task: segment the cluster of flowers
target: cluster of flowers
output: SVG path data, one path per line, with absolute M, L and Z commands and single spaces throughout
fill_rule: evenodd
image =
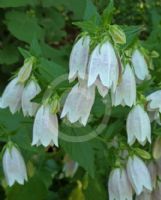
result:
M 132 200 L 133 198 L 133 194 L 135 191 L 136 195 L 135 200 L 160 200 L 161 194 L 161 180 L 160 182 L 161 174 L 161 156 L 160 152 L 161 148 L 161 142 L 160 138 L 156 140 L 153 153 L 154 161 L 150 161 L 148 165 L 145 164 L 142 159 L 135 155 L 129 157 L 126 166 L 126 170 L 124 166 L 120 168 L 119 167 L 112 170 L 110 174 L 108 183 L 109 195 L 110 200 L 120 199 L 121 200 Z
M 66 116 L 71 123 L 79 121 L 82 125 L 86 126 L 95 98 L 96 87 L 100 95 L 104 97 L 110 92 L 113 106 L 119 105 L 133 107 L 128 115 L 126 126 L 129 146 L 133 145 L 136 140 L 143 146 L 148 142 L 151 143 L 151 121 L 155 120 L 160 123 L 159 115 L 161 111 L 161 100 L 160 102 L 161 91 L 158 91 L 146 97 L 147 103 L 147 113 L 144 105 L 136 102 L 136 84 L 146 79 L 150 78 L 147 62 L 142 52 L 137 48 L 133 49 L 129 61 L 123 63 L 111 40 L 105 40 L 91 48 L 91 39 L 89 35 L 83 35 L 75 44 L 71 53 L 69 66 L 70 70 L 69 75 L 69 82 L 73 81 L 78 77 L 78 83 L 72 88 L 67 97 L 61 113 L 61 118 Z M 41 145 L 45 146 L 52 145 L 58 146 L 58 122 L 57 113 L 58 109 L 52 109 L 52 102 L 50 98 L 43 102 L 42 105 L 32 102 L 32 100 L 41 90 L 35 78 L 31 76 L 35 60 L 36 58 L 32 57 L 25 60 L 24 66 L 20 70 L 17 76 L 7 86 L 0 100 L 0 107 L 3 108 L 9 107 L 13 114 L 21 108 L 25 116 L 35 116 L 33 128 L 33 136 L 32 145 Z M 128 158 L 127 166 L 127 170 L 120 168 L 115 169 L 111 172 L 109 180 L 109 192 L 110 200 L 131 200 L 133 195 L 133 189 L 137 195 L 142 195 L 145 189 L 152 191 L 152 181 L 148 169 L 142 160 L 138 156 L 134 155 Z M 3 159 L 3 164 L 6 177 L 9 185 L 13 184 L 16 179 L 21 185 L 27 178 L 24 162 L 18 150 L 14 147 L 6 149 Z M 20 175 L 14 171 L 14 166 L 22 166 Z M 18 160 L 17 165 L 13 164 Z M 10 175 L 13 179 L 9 180 Z
M 46 146 L 54 144 L 58 147 L 58 125 L 57 116 L 51 112 L 50 106 L 47 102 L 40 106 L 40 104 L 31 101 L 42 91 L 36 79 L 32 73 L 36 59 L 35 57 L 30 57 L 25 60 L 24 64 L 19 71 L 17 75 L 12 79 L 6 87 L 0 99 L 0 108 L 4 108 L 9 107 L 12 114 L 16 113 L 18 111 L 22 108 L 24 116 L 35 116 L 33 131 L 33 138 L 32 145 L 38 145 L 42 144 Z M 20 153 L 17 148 L 13 145 L 7 145 L 3 158 L 3 166 L 6 179 L 9 186 L 12 186 L 16 180 L 19 184 L 23 184 L 25 179 L 27 181 L 26 169 L 24 161 Z
M 144 80 L 148 80 L 150 76 L 146 60 L 142 52 L 137 48 L 133 49 L 131 59 L 130 58 L 123 68 L 121 62 L 112 44 L 108 41 L 98 45 L 90 52 L 90 36 L 86 36 L 79 39 L 74 46 L 70 58 L 70 67 L 69 80 L 72 81 L 77 77 L 79 81 L 76 86 L 73 87 L 66 100 L 62 113 L 62 117 L 67 116 L 68 120 L 72 123 L 79 121 L 84 125 L 86 125 L 92 107 L 94 102 L 95 94 L 95 88 L 97 88 L 101 96 L 105 97 L 110 90 L 111 92 L 112 105 L 117 106 L 119 105 L 132 107 L 132 108 L 128 115 L 126 122 L 126 127 L 129 146 L 132 146 L 136 140 L 143 146 L 148 142 L 151 143 L 151 122 L 155 120 L 160 123 L 159 115 L 161 110 L 161 91 L 154 92 L 145 98 L 144 102 L 137 103 L 136 92 L 136 85 Z M 155 167 L 154 163 L 150 163 L 148 167 L 146 165 L 143 160 L 134 154 L 134 155 L 128 157 L 127 165 L 126 169 L 118 167 L 111 172 L 108 183 L 109 195 L 110 200 L 132 200 L 135 191 L 136 196 L 136 200 L 147 199 L 145 200 L 160 199 L 161 185 L 157 180 L 158 174 L 155 173 Z M 154 175 L 156 183 L 154 188 Z M 72 107 L 74 103 L 75 108 Z M 147 105 L 145 107 L 145 101 Z

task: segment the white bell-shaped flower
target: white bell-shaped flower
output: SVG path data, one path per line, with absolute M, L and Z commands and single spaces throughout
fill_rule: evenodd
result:
M 99 79 L 97 79 L 95 83 L 96 88 L 97 87 L 99 94 L 103 97 L 105 97 L 108 93 L 109 89 L 105 86 L 104 87 Z
M 38 103 L 31 102 L 31 101 L 34 97 L 40 93 L 41 89 L 39 85 L 35 80 L 32 80 L 28 82 L 23 91 L 22 98 L 22 109 L 24 116 L 34 116 L 36 112 L 39 105 Z
M 124 169 L 116 168 L 118 169 L 114 169 L 110 174 L 108 183 L 109 199 L 110 200 L 132 200 L 133 193 L 132 192 L 132 188 L 130 183 L 128 179 L 126 171 Z
M 147 106 L 149 111 L 158 110 L 161 112 L 161 90 L 157 90 L 159 91 L 154 92 L 146 97 L 146 98 L 148 102 L 148 106 Z
M 28 80 L 28 79 L 30 76 L 32 70 L 33 64 L 35 60 L 35 57 L 28 57 L 30 58 L 26 58 L 24 62 L 24 64 L 19 71 L 18 76 L 18 82 L 23 83 L 27 80 Z
M 146 190 L 145 191 L 140 194 L 141 195 L 136 196 L 135 200 L 153 200 L 152 195 L 152 193 Z
M 90 45 L 90 38 L 89 36 L 85 36 L 85 37 L 80 38 L 73 47 L 70 57 L 69 66 L 69 79 L 70 81 L 74 80 L 77 76 L 78 77 L 82 79 L 86 79 L 85 78 L 87 71 L 87 67 L 89 55 Z
M 0 103 L 0 107 L 3 108 L 9 107 L 10 110 L 12 114 L 13 114 L 18 111 L 21 107 L 21 103 L 22 93 L 24 88 L 23 84 L 19 83 L 18 82 L 18 78 L 14 78 L 13 80 L 9 82 L 9 83 L 6 87 L 2 95 Z
M 140 195 L 144 190 L 145 189 L 149 190 L 147 191 L 152 191 L 152 183 L 150 174 L 148 170 L 148 169 L 145 164 L 139 157 L 135 156 L 131 157 L 129 157 L 127 164 L 127 171 L 129 179 L 137 195 Z
M 3 168 L 6 179 L 7 182 L 9 186 L 11 186 L 16 182 L 18 182 L 20 184 L 24 184 L 25 181 L 27 181 L 27 175 L 26 168 L 24 160 L 22 156 L 15 146 L 13 146 L 11 147 L 6 149 L 3 156 Z
M 90 114 L 90 112 L 94 103 L 95 95 L 95 88 L 96 87 L 92 86 L 88 88 L 85 82 L 79 84 L 79 83 L 74 86 L 70 92 L 67 97 L 61 114 L 61 118 L 67 116 L 68 120 L 72 123 L 76 123 L 74 122 L 79 121 L 85 126 L 86 125 Z
M 94 84 L 97 78 L 99 78 L 103 86 L 105 86 L 110 89 L 111 87 L 114 91 L 115 90 L 118 82 L 119 70 L 119 68 L 117 58 L 113 46 L 108 41 L 103 44 L 98 44 L 93 51 L 90 57 L 88 69 L 88 86 L 90 86 Z
M 147 64 L 145 59 L 142 53 L 137 49 L 133 52 L 132 57 L 132 64 L 134 68 L 135 73 L 137 78 L 142 81 L 143 80 L 148 79 L 150 75 L 149 76 L 149 72 Z
M 114 106 L 123 105 L 123 106 L 126 105 L 131 107 L 131 106 L 135 104 L 136 100 L 136 84 L 135 77 L 131 68 L 129 64 L 127 64 L 123 73 L 122 78 L 119 84 L 116 89 L 116 90 L 112 95 L 112 103 Z
M 127 120 L 126 126 L 128 138 L 128 144 L 131 145 L 135 142 L 136 138 L 140 144 L 145 145 L 145 144 L 147 140 L 151 143 L 151 126 L 149 117 L 147 113 L 146 113 L 141 105 L 136 105 L 130 112 L 128 115 Z
M 53 145 L 58 146 L 58 122 L 57 115 L 52 113 L 51 114 L 51 109 L 49 105 L 42 105 L 38 110 L 35 117 L 33 128 L 33 136 L 32 145 L 36 145 L 38 146 L 42 144 L 44 146 Z

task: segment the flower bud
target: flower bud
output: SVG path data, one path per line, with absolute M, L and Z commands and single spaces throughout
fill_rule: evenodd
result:
M 12 147 L 7 147 L 4 153 L 3 158 L 3 168 L 6 179 L 7 182 L 9 186 L 11 186 L 16 182 L 23 185 L 25 180 L 26 182 L 27 180 L 27 175 L 26 168 L 24 160 L 22 156 L 15 146 L 10 146 Z
M 18 82 L 23 83 L 27 80 L 28 80 L 28 79 L 30 76 L 34 62 L 35 62 L 35 57 L 28 57 L 30 58 L 26 58 L 24 62 L 24 64 L 21 68 L 18 74 Z
M 126 36 L 122 29 L 117 25 L 111 25 L 109 31 L 112 38 L 115 43 L 121 44 L 125 44 L 126 42 Z

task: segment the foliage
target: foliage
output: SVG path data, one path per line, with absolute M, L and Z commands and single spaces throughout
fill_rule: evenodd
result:
M 26 199 L 37 200 L 98 200 L 103 200 L 108 199 L 107 184 L 108 176 L 111 169 L 114 165 L 117 154 L 110 145 L 115 136 L 125 135 L 125 122 L 129 109 L 120 107 L 112 109 L 110 116 L 110 120 L 101 134 L 89 141 L 81 143 L 68 142 L 60 139 L 60 148 L 50 147 L 45 148 L 31 146 L 32 134 L 33 118 L 24 118 L 21 112 L 14 115 L 11 114 L 8 109 L 0 110 L 0 146 L 1 151 L 9 138 L 16 143 L 20 148 L 26 163 L 29 176 L 29 181 L 23 186 L 16 184 L 11 188 L 7 187 L 3 176 L 2 165 L 0 170 L 1 184 L 0 193 L 1 199 L 16 200 Z M 77 36 L 81 30 L 87 30 L 92 33 L 100 22 L 100 17 L 105 7 L 109 4 L 109 0 L 4 0 L 0 0 L 0 24 L 1 28 L 0 35 L 0 84 L 1 94 L 10 77 L 23 65 L 24 58 L 30 54 L 36 57 L 38 61 L 34 76 L 37 76 L 42 88 L 42 92 L 33 101 L 39 102 L 50 83 L 62 75 L 68 73 L 68 64 L 70 52 L 73 44 Z M 124 44 L 123 50 L 136 43 L 138 36 L 141 41 L 142 46 L 146 48 L 151 52 L 161 52 L 161 2 L 158 0 L 135 0 L 114 0 L 113 20 L 112 23 L 120 25 L 126 34 L 128 47 Z M 69 127 L 66 121 L 60 122 L 60 131 L 64 132 L 69 136 L 78 136 L 85 135 L 92 131 L 97 129 L 98 125 L 104 116 L 105 106 L 105 102 L 110 108 L 110 103 L 108 99 L 101 99 L 98 95 L 93 108 L 89 125 L 84 128 L 77 124 Z M 138 89 L 146 95 L 160 87 L 161 67 L 161 60 L 159 57 L 154 60 L 154 65 L 151 71 L 153 77 L 152 81 L 144 82 Z M 78 162 L 79 167 L 73 178 L 67 178 L 62 176 L 63 160 L 65 154 L 69 154 L 70 158 Z M 71 88 L 73 84 L 67 84 L 67 78 L 55 89 L 59 97 Z M 134 148 L 138 154 L 149 159 L 149 153 L 142 151 L 137 143 Z M 160 134 L 158 126 L 153 127 L 153 137 Z M 104 10 L 104 15 L 110 15 L 109 10 Z M 149 145 L 145 148 L 149 150 Z

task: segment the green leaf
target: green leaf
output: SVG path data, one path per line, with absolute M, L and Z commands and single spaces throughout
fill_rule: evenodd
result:
M 125 45 L 122 47 L 125 49 L 130 48 L 137 40 L 140 33 L 142 29 L 142 27 L 140 26 L 121 26 L 121 27 L 123 30 L 126 36 L 126 41 L 127 41 Z
M 47 61 L 49 60 L 43 58 L 39 60 L 40 62 L 38 66 L 37 65 L 40 74 L 42 75 L 40 76 L 48 82 L 49 82 L 53 81 L 56 78 L 66 73 L 66 70 L 60 65 L 59 65 L 56 63 L 52 61 Z
M 22 200 L 23 197 L 23 200 L 42 200 L 46 199 L 47 195 L 48 192 L 46 187 L 42 180 L 37 176 L 36 176 L 32 178 L 23 186 L 24 185 L 17 185 L 19 184 L 14 185 L 11 189 L 8 190 L 7 195 L 7 199 L 10 200 Z
M 98 178 L 96 179 L 94 179 L 89 177 L 88 184 L 88 186 L 86 190 L 85 191 L 85 195 L 86 199 L 92 200 L 92 199 L 94 200 L 97 196 L 97 200 L 106 200 L 107 198 L 107 193 L 105 189 L 106 187 L 106 182 L 104 182 L 105 185 L 102 184 L 102 180 L 101 182 Z
M 80 22 L 74 22 L 73 24 L 82 29 L 82 31 L 89 32 L 89 33 L 93 33 L 98 27 L 96 23 L 95 24 L 96 19 L 95 21 L 96 18 L 95 17 L 91 20 Z
M 66 32 L 63 29 L 65 25 L 65 19 L 62 13 L 57 11 L 55 10 L 57 9 L 48 9 L 48 13 L 47 11 L 45 18 L 44 16 L 42 16 L 41 21 L 41 23 L 45 29 L 45 37 L 49 40 L 47 41 L 59 40 L 66 36 Z
M 97 7 L 93 4 L 91 0 L 86 0 L 86 7 L 84 13 L 84 17 L 83 18 L 84 20 L 88 20 L 92 18 L 92 17 L 96 17 L 98 22 L 100 21 L 100 16 L 98 12 L 97 11 Z
M 109 5 L 108 4 L 107 8 L 104 9 L 102 16 L 102 21 L 104 25 L 107 25 L 111 23 L 114 10 L 114 4 L 113 0 L 110 0 Z
M 62 147 L 65 151 L 71 158 L 72 159 L 78 162 L 80 166 L 82 166 L 90 175 L 90 176 L 94 177 L 95 172 L 94 159 L 95 155 L 94 150 L 90 141 L 86 142 L 73 142 L 62 140 L 61 141 L 61 145 Z M 60 131 L 68 135 L 75 136 L 75 137 L 79 136 L 83 134 L 84 135 L 90 132 L 92 130 L 86 127 L 86 131 L 84 128 L 73 128 L 65 127 L 64 125 Z
M 31 4 L 35 4 L 36 2 L 36 0 L 1 0 L 0 2 L 0 6 L 1 8 L 12 7 L 16 7 L 25 6 Z
M 18 47 L 18 49 L 21 54 L 24 58 L 25 59 L 32 56 L 28 50 L 27 52 L 27 50 L 20 47 Z
M 37 57 L 42 56 L 42 50 L 38 40 L 36 37 L 34 37 L 31 43 L 30 50 L 30 51 L 32 55 L 33 56 Z
M 11 12 L 7 12 L 5 16 L 6 19 L 5 22 L 9 31 L 18 39 L 26 42 L 31 43 L 34 37 L 35 37 L 38 39 L 42 40 L 44 33 L 43 29 L 39 26 L 36 16 L 34 14 L 19 12 L 21 11 L 9 11 Z
M 12 46 L 9 44 L 2 49 L 0 49 L 0 64 L 6 64 L 8 65 L 13 64 L 17 62 L 18 62 L 19 58 L 19 54 L 16 47 Z

